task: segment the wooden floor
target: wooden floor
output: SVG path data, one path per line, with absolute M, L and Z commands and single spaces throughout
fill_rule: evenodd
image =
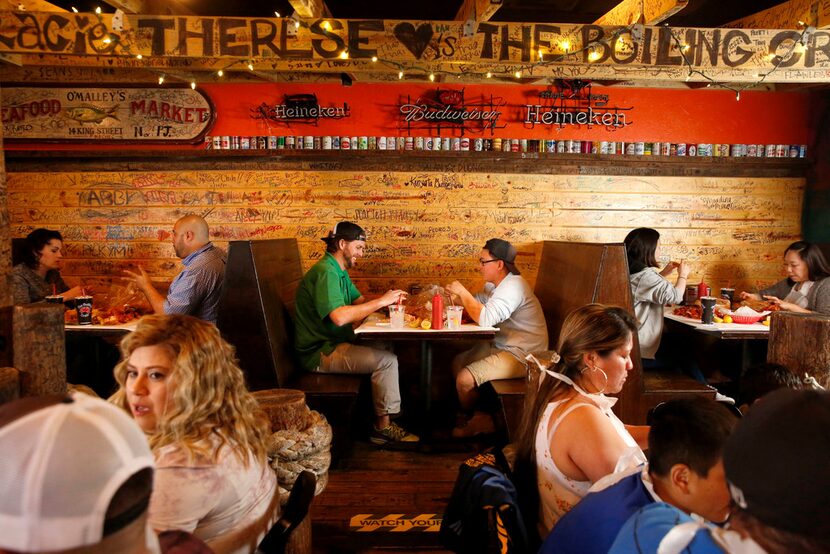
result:
M 366 442 L 356 442 L 349 457 L 342 461 L 339 468 L 331 470 L 326 490 L 314 500 L 312 507 L 313 545 L 315 553 L 365 553 L 400 550 L 410 552 L 447 552 L 440 545 L 438 526 L 452 490 L 460 463 L 481 449 L 483 445 L 444 441 L 433 444 L 431 452 L 403 452 L 377 449 Z

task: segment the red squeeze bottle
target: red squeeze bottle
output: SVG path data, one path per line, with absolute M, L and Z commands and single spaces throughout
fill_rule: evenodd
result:
M 710 292 L 711 290 L 709 286 L 705 283 L 703 279 L 702 279 L 698 286 L 698 299 L 699 299 L 705 296 L 710 296 Z
M 437 330 L 443 329 L 443 318 L 444 308 L 442 296 L 437 291 L 432 298 L 432 313 L 431 328 Z

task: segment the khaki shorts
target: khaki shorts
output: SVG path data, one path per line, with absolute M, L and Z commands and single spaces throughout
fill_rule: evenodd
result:
M 498 379 L 523 378 L 527 375 L 526 365 L 510 353 L 495 347 L 489 342 L 483 342 L 470 349 L 457 355 L 453 361 L 453 369 L 454 375 L 465 368 L 472 374 L 477 386 L 490 381 Z

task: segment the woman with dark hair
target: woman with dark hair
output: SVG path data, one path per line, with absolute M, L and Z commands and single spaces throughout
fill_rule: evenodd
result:
M 758 300 L 762 297 L 779 306 L 782 310 L 805 313 L 816 312 L 830 315 L 830 282 L 827 278 L 830 274 L 830 265 L 817 245 L 804 241 L 797 241 L 788 246 L 784 254 L 784 262 L 787 278 L 767 289 L 761 290 L 759 295 L 742 291 L 739 296 L 743 299 L 751 299 Z
M 62 295 L 64 300 L 71 300 L 82 294 L 81 287 L 77 286 L 70 289 L 61 277 L 60 272 L 62 257 L 62 235 L 57 231 L 43 228 L 39 228 L 31 232 L 26 238 L 26 244 L 22 262 L 14 267 L 11 273 L 11 285 L 14 304 L 23 304 L 41 301 L 54 292 Z
M 614 394 L 620 392 L 633 365 L 630 356 L 637 327 L 633 316 L 621 308 L 590 304 L 576 310 L 567 316 L 563 324 L 553 365 L 540 376 L 539 387 L 524 414 L 518 442 L 515 476 L 523 513 L 532 529 L 534 524 L 541 536 L 546 536 L 558 519 L 581 499 L 596 481 L 616 471 L 643 463 L 645 459 L 641 448 L 647 441 L 648 427 L 626 427 L 610 409 L 617 399 L 605 397 L 605 393 Z
M 656 365 L 654 359 L 659 346 L 663 328 L 663 307 L 667 304 L 676 304 L 682 301 L 690 269 L 689 265 L 684 261 L 668 263 L 662 271 L 658 272 L 652 268 L 658 267 L 656 256 L 660 234 L 652 228 L 637 228 L 628 233 L 624 241 L 626 247 L 634 308 L 635 314 L 639 323 L 638 335 L 641 355 L 645 366 Z M 674 286 L 666 278 L 676 269 L 678 276 Z

